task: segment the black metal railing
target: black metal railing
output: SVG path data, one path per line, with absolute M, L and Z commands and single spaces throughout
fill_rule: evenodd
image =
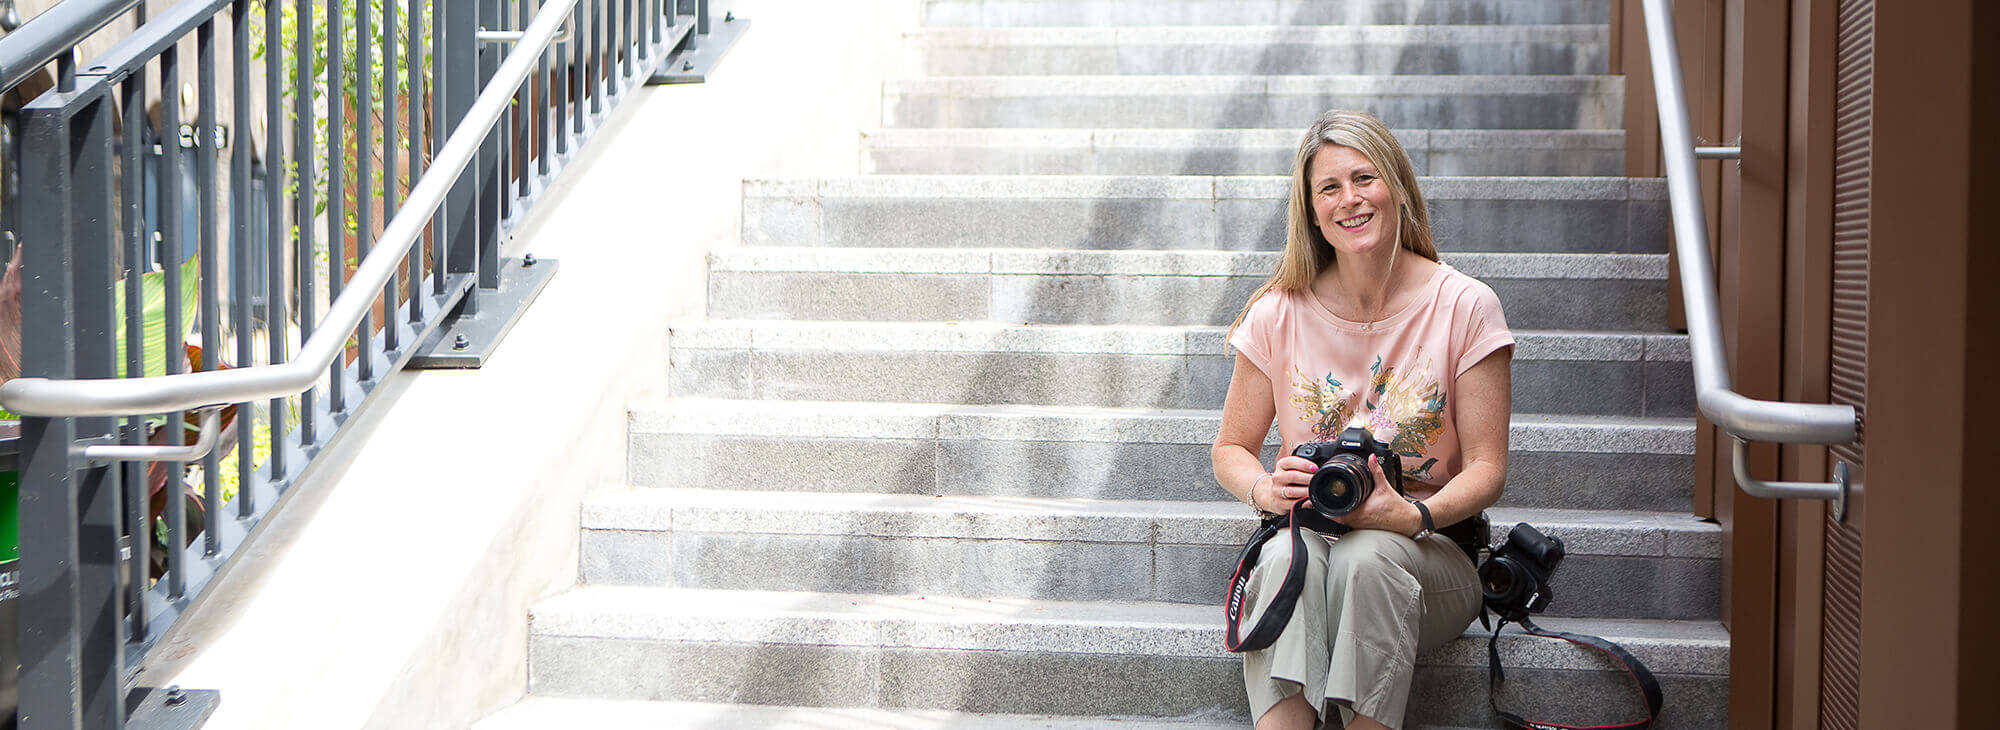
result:
M 20 717 L 25 728 L 197 725 L 212 697 L 140 691 L 130 685 L 148 650 L 192 604 L 387 374 L 414 364 L 475 366 L 554 270 L 555 261 L 501 260 L 501 243 L 614 107 L 662 63 L 715 57 L 704 0 L 303 0 L 285 6 L 249 0 L 182 0 L 86 64 L 73 64 L 69 48 L 114 16 L 94 11 L 67 25 L 35 21 L 0 40 L 0 78 L 16 81 L 17 69 L 59 64 L 56 86 L 20 111 L 18 214 L 19 255 L 8 275 L 19 284 L 21 376 L 0 386 L 0 405 L 20 415 Z M 6 285 L 0 282 L 0 348 L 7 346 Z M 102 10 L 126 1 L 68 0 Z

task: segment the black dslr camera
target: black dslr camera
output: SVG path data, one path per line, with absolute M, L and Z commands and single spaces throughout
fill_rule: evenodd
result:
M 1504 542 L 1493 548 L 1489 559 L 1478 567 L 1485 604 L 1504 620 L 1517 621 L 1531 613 L 1539 613 L 1546 609 L 1552 597 L 1549 581 L 1565 553 L 1563 542 L 1558 538 L 1547 536 L 1527 523 L 1520 523 L 1513 527 Z
M 1296 448 L 1293 455 L 1309 460 L 1319 467 L 1309 482 L 1309 496 L 1315 511 L 1327 517 L 1338 517 L 1352 512 L 1367 499 L 1375 486 L 1367 461 L 1370 455 L 1377 456 L 1390 485 L 1399 494 L 1403 494 L 1401 463 L 1388 444 L 1377 440 L 1369 430 L 1360 426 L 1353 426 L 1342 431 L 1334 441 L 1302 443 Z

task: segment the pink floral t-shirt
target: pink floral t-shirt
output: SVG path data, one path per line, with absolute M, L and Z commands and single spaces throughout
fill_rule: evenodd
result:
M 1496 295 L 1486 284 L 1440 263 L 1415 301 L 1371 326 L 1338 317 L 1310 292 L 1269 291 L 1252 306 L 1228 342 L 1270 378 L 1284 455 L 1306 442 L 1330 440 L 1359 416 L 1378 434 L 1389 423 L 1398 427 L 1391 446 L 1402 459 L 1405 478 L 1431 487 L 1408 486 L 1423 497 L 1461 470 L 1463 461 L 1453 413 L 1457 377 L 1492 353 L 1515 344 Z

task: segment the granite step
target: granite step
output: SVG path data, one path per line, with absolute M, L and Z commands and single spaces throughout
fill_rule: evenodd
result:
M 1124 176 L 878 175 L 851 177 L 747 180 L 743 186 L 741 235 L 744 245 L 888 248 L 978 248 L 1279 250 L 1284 246 L 1290 178 L 1280 176 Z M 1661 179 L 1610 177 L 1426 177 L 1419 180 L 1439 250 L 1450 252 L 1666 253 L 1668 213 L 1665 187 Z
M 628 478 L 636 486 L 816 492 L 1128 500 L 1226 501 L 1232 498 L 1214 483 L 1209 452 L 1221 421 L 1217 411 L 961 405 L 924 403 L 757 401 L 681 398 L 636 406 L 629 414 Z M 1692 418 L 1621 418 L 1517 414 L 1510 419 L 1509 483 L 1500 503 L 1502 507 L 1688 512 L 1696 425 Z M 778 479 L 744 465 L 768 463 L 778 454 L 792 467 Z M 1264 464 L 1273 464 L 1281 447 L 1273 431 L 1261 452 Z
M 712 252 L 708 280 L 708 315 L 715 318 L 877 321 L 983 321 L 1038 324 L 1229 325 L 1278 263 L 1276 252 L 1188 251 L 1069 251 L 1045 249 L 894 249 L 743 247 Z M 1501 299 L 1509 326 L 1520 329 L 1665 330 L 1667 255 L 1663 254 L 1450 253 L 1445 262 L 1491 287 Z
M 1242 722 L 1223 720 L 1148 718 L 1130 716 L 1034 715 L 868 707 L 812 707 L 631 700 L 607 700 L 530 696 L 473 725 L 473 730 L 545 730 L 549 728 L 590 728 L 594 730 L 937 730 L 944 728 L 971 730 L 1099 730 L 1110 726 L 1122 730 L 1241 730 Z M 1415 730 L 1457 730 L 1420 726 Z
M 1314 75 L 1326 73 L 1432 75 L 1589 75 L 1607 73 L 1609 30 L 1605 25 L 1498 25 L 1476 26 L 1428 25 L 1353 26 L 1039 27 L 983 29 L 928 29 L 905 34 L 903 44 L 906 69 L 913 74 L 933 76 L 1177 74 L 1184 75 Z
M 676 395 L 718 398 L 1220 409 L 1234 366 L 1224 327 L 1091 325 L 1050 326 L 944 322 L 824 322 L 708 320 L 675 326 L 671 341 L 669 386 Z M 1693 415 L 1693 390 L 1685 335 L 1517 330 L 1512 373 L 1514 412 L 1677 417 Z
M 922 7 L 922 24 L 930 27 L 1004 26 L 1311 25 L 1450 24 L 1600 24 L 1610 22 L 1609 6 L 1598 0 L 1015 0 L 926 0 Z
M 1288 175 L 1302 134 L 1300 129 L 965 129 L 884 128 L 862 133 L 861 171 L 865 173 L 894 174 L 1137 175 Z M 1625 170 L 1623 130 L 1409 130 L 1395 131 L 1419 175 L 1454 176 L 1618 176 Z
M 1168 128 L 1263 128 L 1300 129 L 1328 109 L 1366 110 L 1393 127 L 1468 129 L 1622 129 L 1623 76 L 1439 75 L 1251 75 L 1153 76 L 1086 75 L 1082 76 L 977 76 L 927 77 L 884 81 L 882 88 L 882 125 L 891 127 Z
M 1179 717 L 1248 720 L 1239 658 L 1223 651 L 1221 612 L 1216 606 L 1160 603 L 680 589 L 591 585 L 541 602 L 531 612 L 529 692 L 537 696 L 845 707 L 916 708 L 981 713 Z M 1605 636 L 1625 646 L 1649 665 L 1670 698 L 1658 728 L 1721 727 L 1726 716 L 1729 636 L 1715 621 L 1550 618 L 1547 628 Z M 1578 722 L 1625 720 L 1640 712 L 1629 679 L 1596 651 L 1509 632 L 1499 642 L 1509 679 L 1499 699 L 1507 706 L 1523 707 L 1530 695 L 1538 714 Z M 1475 625 L 1461 638 L 1421 656 L 1410 706 L 1414 722 L 1468 726 L 1490 724 L 1487 691 L 1486 638 Z
M 963 597 L 1133 601 L 1214 604 L 1256 522 L 1247 508 L 1232 502 L 955 496 L 861 493 L 809 493 L 723 489 L 638 489 L 593 494 L 583 506 L 582 577 L 587 584 L 697 588 L 942 595 Z M 1568 554 L 1556 575 L 1551 615 L 1608 618 L 1716 619 L 1719 614 L 1719 527 L 1688 515 L 1650 512 L 1495 508 L 1489 545 L 1501 541 L 1516 522 L 1527 522 L 1565 541 Z

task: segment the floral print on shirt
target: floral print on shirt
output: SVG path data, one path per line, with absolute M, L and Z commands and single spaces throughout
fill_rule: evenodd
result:
M 1414 365 L 1403 368 L 1385 365 L 1379 354 L 1370 369 L 1371 378 L 1365 393 L 1354 393 L 1330 373 L 1316 378 L 1294 369 L 1292 404 L 1300 410 L 1300 419 L 1310 423 L 1315 440 L 1332 440 L 1353 421 L 1358 407 L 1364 408 L 1368 428 L 1377 434 L 1393 423 L 1397 431 L 1390 448 L 1404 460 L 1404 478 L 1427 483 L 1437 459 L 1426 456 L 1427 449 L 1439 439 L 1445 423 L 1446 396 L 1429 358 L 1419 349 L 1413 357 Z

